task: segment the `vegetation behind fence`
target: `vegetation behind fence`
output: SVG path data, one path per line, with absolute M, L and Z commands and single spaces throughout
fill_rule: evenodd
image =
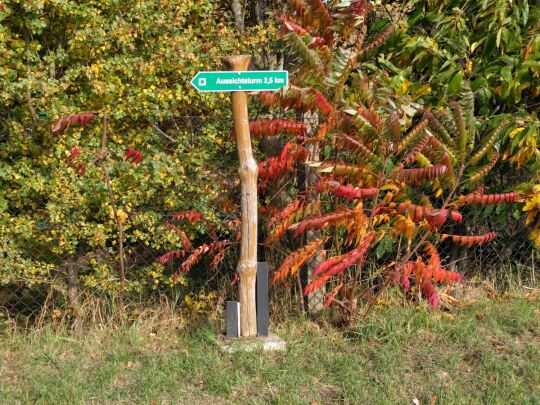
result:
M 289 68 L 294 85 L 285 91 L 252 97 L 250 113 L 260 172 L 260 258 L 270 262 L 271 271 L 281 270 L 273 301 L 316 310 L 333 295 L 337 303 L 375 302 L 386 284 L 388 267 L 428 232 L 444 267 L 470 279 L 479 276 L 505 282 L 517 276 L 521 283 L 535 284 L 538 256 L 528 237 L 538 238 L 538 192 L 533 186 L 538 178 L 538 64 L 538 6 L 507 9 L 508 18 L 497 24 L 503 2 L 454 2 L 451 14 L 439 13 L 442 5 L 418 0 L 405 9 L 392 2 L 382 9 L 366 1 L 331 3 L 294 1 L 285 15 L 260 14 L 259 2 L 245 14 L 233 10 L 234 24 L 215 2 L 178 0 L 166 2 L 141 1 L 136 4 L 62 2 L 1 2 L 0 103 L 0 308 L 9 318 L 31 319 L 43 309 L 58 309 L 79 316 L 82 297 L 98 297 L 108 301 L 153 303 L 165 295 L 199 313 L 233 297 L 239 232 L 237 160 L 226 95 L 198 95 L 188 82 L 198 70 L 220 70 L 222 55 L 239 52 L 255 54 L 254 68 Z M 350 280 L 345 272 L 310 292 L 307 305 L 303 293 L 319 263 L 352 252 L 340 227 L 326 229 L 327 220 L 294 237 L 299 221 L 359 207 L 342 193 L 359 195 L 357 189 L 376 188 L 376 177 L 395 191 L 391 202 L 401 207 L 367 202 L 361 207 L 394 218 L 405 213 L 403 226 L 377 224 L 369 254 L 348 266 L 361 287 L 352 298 L 341 286 Z M 484 204 L 460 204 L 462 221 L 435 227 L 430 214 L 440 219 L 440 194 L 452 189 L 442 176 L 459 173 L 455 196 L 486 192 L 503 196 Z M 335 172 L 340 164 L 355 166 L 361 178 Z M 441 235 L 484 236 L 486 240 L 459 239 L 457 246 Z M 474 15 L 495 21 L 497 32 L 476 21 Z M 424 44 L 437 43 L 448 52 L 434 50 Z M 365 242 L 363 233 L 354 248 Z
M 56 308 L 74 315 L 81 302 L 90 297 L 112 300 L 123 290 L 125 302 L 156 304 L 164 294 L 192 311 L 207 311 L 218 302 L 235 297 L 235 270 L 238 253 L 239 223 L 239 183 L 236 172 L 236 154 L 230 128 L 230 116 L 175 116 L 168 124 L 150 129 L 146 143 L 132 146 L 114 142 L 120 138 L 113 125 L 109 127 L 109 139 L 104 150 L 91 137 L 102 137 L 102 129 L 68 127 L 51 149 L 66 151 L 51 158 L 45 170 L 17 179 L 16 174 L 4 183 L 1 242 L 3 249 L 0 265 L 0 308 L 8 317 L 23 319 L 36 316 L 44 309 L 51 315 Z M 518 206 L 499 212 L 491 208 L 464 210 L 464 231 L 471 234 L 498 233 L 498 239 L 481 246 L 457 246 L 447 241 L 442 243 L 440 253 L 444 264 L 468 277 L 482 276 L 505 283 L 518 276 L 524 283 L 534 283 L 539 258 L 528 237 L 529 229 L 524 225 Z M 264 206 L 277 194 L 268 193 L 260 198 L 262 230 L 259 257 L 269 261 L 273 273 L 294 245 L 294 240 L 285 239 L 271 246 L 264 246 L 265 226 L 272 217 L 265 214 Z M 305 304 L 300 289 L 306 287 L 308 274 L 305 268 L 299 272 L 298 280 L 289 283 L 290 293 L 280 286 L 274 296 L 274 306 L 285 305 L 298 309 Z M 383 256 L 392 257 L 395 253 L 393 245 L 378 247 L 368 260 L 364 277 L 373 284 Z M 275 153 L 280 140 L 276 138 L 273 142 L 257 141 L 258 159 L 263 161 L 265 153 Z M 272 190 L 294 187 L 302 180 L 302 165 L 298 165 L 296 176 L 282 180 Z M 308 308 L 321 308 L 328 294 L 310 295 Z M 125 286 L 121 282 L 120 224 L 122 228 L 123 259 Z M 207 155 L 208 139 L 213 140 L 214 155 Z M 85 146 L 76 139 L 82 136 L 95 146 Z M 101 128 L 100 117 L 94 116 L 96 128 Z M 16 167 L 17 161 L 11 156 L 7 162 Z M 192 166 L 182 164 L 188 159 L 197 162 Z M 43 155 L 50 156 L 52 152 L 43 149 Z M 35 186 L 36 175 L 42 180 Z

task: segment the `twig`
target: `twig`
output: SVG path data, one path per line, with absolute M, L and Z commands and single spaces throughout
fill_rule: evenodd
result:
M 383 283 L 382 287 L 372 299 L 372 300 L 368 306 L 368 307 L 360 319 L 366 319 L 369 314 L 376 303 L 385 290 L 387 286 L 387 283 Z
M 383 6 L 386 12 L 390 18 L 391 22 L 395 24 L 395 22 L 394 18 L 388 9 L 386 4 L 383 4 Z
M 28 55 L 29 49 L 29 45 L 30 39 L 27 32 L 25 34 L 25 50 L 27 59 L 26 64 L 27 77 L 26 94 L 26 100 L 31 117 L 34 125 L 37 125 L 39 118 L 35 110 L 32 98 L 31 89 L 31 68 Z
M 352 315 L 353 314 L 353 310 L 351 309 L 341 301 L 337 299 L 334 298 L 334 300 L 332 302 L 337 304 Z
M 533 285 L 536 285 L 535 272 L 535 267 L 534 250 L 533 250 L 531 255 L 531 259 L 532 267 L 531 266 L 532 281 Z
M 173 138 L 162 130 L 156 125 L 150 122 L 151 127 L 157 132 L 163 136 L 168 140 L 174 143 L 175 143 L 179 142 L 177 140 Z
M 190 144 L 193 144 L 194 139 L 194 135 L 193 124 L 191 118 L 186 114 L 185 116 L 188 123 L 188 124 L 190 131 L 190 136 L 191 134 L 190 140 Z
M 101 146 L 99 154 L 99 161 L 102 168 L 113 212 L 114 218 L 117 224 L 118 232 L 119 256 L 119 263 L 120 267 L 119 271 L 120 287 L 120 298 L 123 300 L 125 285 L 125 275 L 124 252 L 123 238 L 124 232 L 123 224 L 119 217 L 109 174 L 105 160 L 106 158 L 107 130 L 107 116 L 105 112 L 102 121 L 102 137 Z
M 306 310 L 304 300 L 304 298 L 302 285 L 300 271 L 301 270 L 297 271 L 297 283 L 299 291 L 299 302 L 302 313 L 304 315 L 306 314 Z

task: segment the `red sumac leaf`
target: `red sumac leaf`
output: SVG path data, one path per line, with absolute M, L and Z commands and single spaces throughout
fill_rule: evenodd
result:
M 307 124 L 303 122 L 293 120 L 277 119 L 269 119 L 267 120 L 258 120 L 249 122 L 250 135 L 253 137 L 265 136 L 263 137 L 275 136 L 284 133 L 301 136 L 307 136 Z M 235 132 L 234 129 L 231 134 L 234 136 Z
M 310 282 L 304 289 L 304 295 L 307 295 L 321 287 L 331 278 L 341 273 L 359 261 L 363 261 L 365 255 L 369 248 L 374 237 L 374 233 L 372 232 L 366 236 L 360 245 L 349 252 L 339 256 L 334 257 L 322 263 L 315 268 L 314 275 L 315 279 Z
M 405 165 L 409 165 L 414 162 L 419 153 L 421 153 L 426 146 L 430 143 L 432 136 L 428 134 L 425 134 L 421 141 L 403 158 L 403 164 Z
M 353 12 L 353 13 L 359 17 L 365 17 L 371 11 L 372 7 L 372 6 L 369 0 L 356 0 L 352 2 Z
M 299 268 L 310 259 L 325 242 L 328 238 L 320 238 L 312 241 L 306 245 L 288 255 L 276 272 L 273 274 L 272 283 L 285 280 L 286 277 L 295 275 Z
M 433 310 L 434 310 L 438 309 L 440 302 L 438 295 L 434 286 L 430 281 L 426 279 L 422 284 L 421 286 L 421 290 L 422 296 L 428 300 L 428 302 Z
M 447 167 L 443 165 L 438 165 L 425 168 L 403 169 L 398 170 L 397 173 L 396 178 L 401 181 L 412 184 L 416 184 L 427 180 L 431 180 L 442 177 L 446 173 Z
M 92 122 L 94 118 L 94 114 L 90 113 L 83 113 L 67 116 L 61 117 L 54 125 L 52 129 L 52 134 L 59 134 L 63 133 L 68 126 L 77 126 L 84 127 L 88 125 Z
M 494 232 L 490 232 L 482 235 L 470 236 L 455 235 L 447 234 L 440 234 L 445 239 L 450 237 L 454 243 L 461 245 L 473 246 L 474 245 L 481 245 L 495 238 L 498 235 Z
M 179 269 L 180 272 L 188 272 L 194 265 L 200 261 L 202 255 L 206 253 L 211 252 L 212 246 L 207 244 L 203 244 L 193 251 L 181 265 Z
M 199 213 L 193 210 L 188 210 L 190 211 L 181 211 L 172 215 L 171 220 L 176 220 L 187 219 L 187 221 L 193 224 L 197 223 L 198 222 L 202 219 L 202 215 Z
M 445 223 L 449 213 L 449 211 L 445 209 L 440 210 L 421 206 L 410 203 L 400 203 L 397 207 L 397 212 L 401 214 L 404 213 L 409 213 L 409 214 L 414 222 L 421 222 L 424 218 L 432 227 L 437 228 L 441 227 Z
M 403 277 L 402 282 L 402 286 L 403 290 L 405 293 L 409 291 L 410 287 L 410 281 L 409 277 Z
M 337 225 L 346 221 L 347 221 L 363 212 L 361 209 L 353 209 L 351 210 L 340 210 L 330 214 L 326 215 L 320 215 L 305 219 L 297 224 L 294 235 L 296 237 L 302 234 L 304 231 L 316 229 L 321 230 L 330 224 Z
M 452 220 L 453 221 L 457 223 L 458 223 L 462 221 L 462 214 L 460 212 L 456 211 L 452 211 L 450 212 Z
M 295 145 L 289 142 L 284 147 L 279 157 L 273 157 L 259 163 L 258 166 L 258 178 L 260 181 L 260 187 L 263 187 L 270 183 L 275 181 L 284 175 L 292 171 L 293 163 L 305 161 L 308 155 L 307 149 L 299 145 Z
M 327 42 L 324 38 L 320 37 L 313 37 L 309 45 L 310 48 L 315 48 L 325 44 Z
M 331 294 L 327 299 L 323 305 L 323 308 L 327 309 L 328 308 L 329 308 L 331 304 L 334 300 L 340 290 L 343 286 L 343 284 L 340 284 L 333 290 Z
M 334 109 L 332 105 L 328 101 L 321 92 L 315 89 L 310 89 L 310 93 L 314 94 L 315 96 L 315 103 L 318 109 L 324 116 L 328 116 L 332 113 Z
M 329 190 L 337 196 L 348 200 L 355 199 L 371 198 L 378 194 L 379 190 L 378 188 L 355 188 L 351 186 L 340 185 Z
M 271 228 L 275 224 L 287 218 L 300 208 L 304 203 L 304 199 L 296 199 L 287 205 L 283 210 L 279 212 L 270 219 L 267 225 Z
M 166 226 L 171 229 L 181 237 L 184 250 L 187 251 L 191 250 L 192 248 L 191 242 L 187 236 L 183 231 L 173 224 L 169 222 L 165 222 L 165 226 Z
M 286 34 L 289 32 L 294 32 L 300 36 L 305 35 L 309 35 L 309 32 L 299 24 L 290 19 L 286 14 L 282 25 L 282 34 Z
M 181 250 L 177 251 L 175 251 L 166 253 L 163 255 L 157 258 L 157 260 L 160 264 L 164 265 L 168 263 L 173 259 L 182 257 L 185 255 L 185 251 Z
M 515 192 L 504 193 L 494 194 L 486 194 L 475 192 L 467 195 L 461 195 L 458 200 L 462 205 L 481 206 L 492 205 L 496 204 L 507 203 L 512 203 L 516 201 L 519 196 L 519 194 Z

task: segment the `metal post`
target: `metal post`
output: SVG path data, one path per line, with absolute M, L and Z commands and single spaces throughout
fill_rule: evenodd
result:
M 239 303 L 236 301 L 228 301 L 226 309 L 226 317 L 227 322 L 226 325 L 226 336 L 234 338 L 240 336 L 240 332 L 239 309 Z
M 259 261 L 257 269 L 256 286 L 257 294 L 256 292 L 257 304 L 257 336 L 268 336 L 269 332 L 269 310 L 268 303 L 269 299 L 268 284 L 268 263 Z

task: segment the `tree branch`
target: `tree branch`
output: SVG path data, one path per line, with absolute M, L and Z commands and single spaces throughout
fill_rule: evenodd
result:
M 245 30 L 244 29 L 244 12 L 243 14 L 242 6 L 240 0 L 231 0 L 231 11 L 232 11 L 235 22 L 236 27 L 241 31 Z
M 102 121 L 102 140 L 99 155 L 99 160 L 104 176 L 115 221 L 117 225 L 118 233 L 119 255 L 119 263 L 120 267 L 119 271 L 120 287 L 120 296 L 122 300 L 125 287 L 125 274 L 124 251 L 123 239 L 124 231 L 123 223 L 122 222 L 118 215 L 118 211 L 107 166 L 105 161 L 107 153 L 106 147 L 107 143 L 107 116 L 105 112 Z
M 163 136 L 168 140 L 172 142 L 176 143 L 178 142 L 177 140 L 173 138 L 162 130 L 156 125 L 152 123 L 150 123 L 151 127 L 157 132 Z

